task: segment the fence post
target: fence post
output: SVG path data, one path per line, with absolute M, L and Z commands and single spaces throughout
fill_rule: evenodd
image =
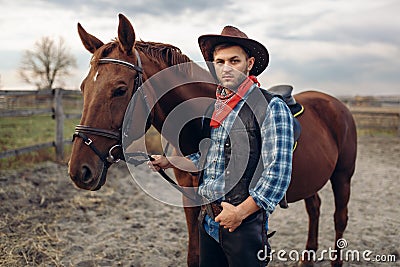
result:
M 397 115 L 397 136 L 400 137 L 400 111 Z
M 64 114 L 62 104 L 62 90 L 61 88 L 58 88 L 54 89 L 54 117 L 56 121 L 55 138 L 55 139 L 56 160 L 61 161 L 63 160 L 64 152 L 63 137 L 64 125 Z

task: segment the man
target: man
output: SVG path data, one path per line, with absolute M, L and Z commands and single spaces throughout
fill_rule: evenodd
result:
M 252 39 L 235 27 L 226 26 L 220 35 L 204 35 L 199 38 L 199 45 L 205 60 L 213 63 L 208 65 L 212 74 L 219 82 L 216 92 L 217 100 L 213 106 L 207 113 L 203 122 L 203 131 L 209 142 L 207 149 L 184 158 L 186 162 L 185 166 L 195 165 L 201 171 L 198 192 L 203 197 L 204 201 L 199 219 L 200 247 L 200 266 L 265 266 L 268 262 L 266 253 L 269 246 L 266 233 L 268 229 L 268 216 L 283 197 L 288 187 L 291 175 L 293 139 L 292 116 L 288 107 L 279 97 L 274 97 L 259 87 L 255 77 L 265 70 L 269 61 L 268 51 L 262 44 Z M 156 169 L 173 167 L 166 157 L 156 156 L 151 166 Z

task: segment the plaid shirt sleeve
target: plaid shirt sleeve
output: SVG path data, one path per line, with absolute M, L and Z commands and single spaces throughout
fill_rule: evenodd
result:
M 294 145 L 293 134 L 293 119 L 290 111 L 286 104 L 280 99 L 276 97 L 271 100 L 266 113 L 266 116 L 261 128 L 262 146 L 261 156 L 263 161 L 264 169 L 260 178 L 254 186 L 250 187 L 249 192 L 258 206 L 266 210 L 267 212 L 272 213 L 277 205 L 283 197 L 289 185 L 291 179 L 293 146 Z
M 186 158 L 192 161 L 197 168 L 199 168 L 198 163 L 199 165 L 199 161 L 201 154 L 200 156 L 200 152 L 197 152 L 186 156 Z

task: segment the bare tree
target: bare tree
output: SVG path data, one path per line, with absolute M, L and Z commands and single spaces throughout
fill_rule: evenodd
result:
M 20 77 L 26 82 L 34 85 L 39 89 L 49 89 L 58 84 L 58 85 L 62 84 L 64 78 L 70 75 L 71 69 L 76 68 L 77 65 L 75 57 L 71 54 L 65 44 L 64 39 L 60 37 L 57 44 L 51 37 L 43 37 L 35 43 L 32 49 L 24 51 L 19 70 Z

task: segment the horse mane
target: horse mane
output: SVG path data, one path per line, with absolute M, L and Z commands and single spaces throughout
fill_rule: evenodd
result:
M 138 41 L 135 45 L 136 48 L 144 53 L 153 59 L 159 62 L 161 61 L 166 63 L 169 66 L 173 66 L 178 64 L 191 62 L 190 58 L 189 58 L 184 54 L 181 51 L 178 47 L 169 44 L 154 42 L 150 42 Z
M 137 41 L 135 44 L 135 48 L 147 55 L 153 62 L 157 63 L 164 62 L 168 67 L 184 63 L 192 62 L 190 58 L 184 54 L 182 52 L 178 47 L 168 44 L 155 42 L 151 42 Z M 110 42 L 102 46 L 96 53 L 97 57 L 93 56 L 92 61 L 93 63 L 97 64 L 98 59 L 106 57 L 115 49 L 120 45 L 118 39 L 115 39 Z M 184 64 L 184 68 L 178 68 L 182 71 L 187 74 L 191 74 L 192 72 L 191 67 L 190 69 L 191 64 Z

